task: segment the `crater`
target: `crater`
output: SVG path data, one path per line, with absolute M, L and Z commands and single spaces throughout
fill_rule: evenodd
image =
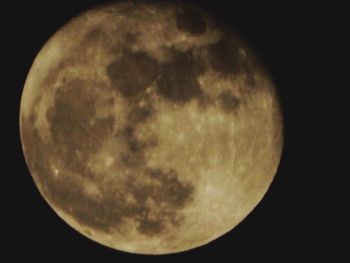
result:
M 139 152 L 145 147 L 135 139 L 131 139 L 128 143 L 128 150 L 129 148 L 130 152 L 135 153 Z
M 225 91 L 221 93 L 220 94 L 217 99 L 218 99 L 219 102 L 222 109 L 227 112 L 231 112 L 239 107 L 240 103 L 240 100 L 230 92 L 229 91 Z
M 91 46 L 97 43 L 107 40 L 107 35 L 102 29 L 97 27 L 87 32 L 84 37 L 81 44 L 84 45 L 91 45 Z
M 151 104 L 150 101 L 146 100 L 148 101 L 143 101 L 143 103 L 141 103 L 138 101 L 131 107 L 129 112 L 128 114 L 130 123 L 134 124 L 135 125 L 141 123 L 145 121 L 149 118 L 154 114 L 154 109 Z

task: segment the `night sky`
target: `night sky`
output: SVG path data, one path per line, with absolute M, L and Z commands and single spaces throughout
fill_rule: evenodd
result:
M 9 58 L 6 69 L 5 78 L 9 77 L 8 85 L 4 86 L 11 91 L 12 100 L 3 97 L 11 107 L 4 110 L 12 129 L 9 135 L 12 139 L 8 156 L 14 159 L 2 162 L 10 164 L 10 169 L 2 174 L 10 180 L 2 185 L 2 191 L 6 196 L 1 199 L 5 206 L 1 216 L 7 221 L 2 224 L 8 241 L 2 249 L 9 252 L 11 261 L 21 258 L 43 262 L 59 260 L 89 260 L 101 262 L 123 262 L 129 260 L 149 261 L 158 260 L 164 261 L 193 260 L 226 260 L 234 262 L 250 262 L 254 259 L 265 262 L 278 262 L 301 261 L 305 259 L 326 258 L 331 247 L 326 244 L 331 240 L 327 237 L 329 226 L 325 222 L 321 223 L 330 212 L 327 207 L 326 213 L 319 213 L 324 207 L 322 184 L 328 183 L 323 176 L 332 174 L 326 167 L 322 168 L 324 162 L 318 155 L 329 143 L 322 125 L 325 115 L 318 110 L 327 105 L 330 91 L 315 81 L 324 76 L 320 70 L 328 57 L 325 41 L 331 37 L 332 27 L 326 23 L 324 13 L 335 16 L 330 7 L 310 4 L 280 1 L 269 5 L 262 1 L 213 1 L 207 0 L 187 1 L 218 17 L 224 22 L 234 27 L 240 35 L 246 39 L 261 58 L 271 73 L 280 97 L 284 119 L 284 147 L 280 164 L 276 177 L 264 198 L 245 220 L 232 231 L 217 240 L 199 248 L 174 255 L 152 256 L 135 255 L 117 251 L 98 244 L 79 234 L 60 219 L 48 205 L 39 193 L 26 166 L 21 148 L 18 123 L 20 97 L 27 74 L 36 55 L 48 39 L 52 35 L 71 18 L 84 10 L 106 2 L 89 0 L 79 1 L 60 0 L 41 3 L 37 1 L 24 1 L 2 9 L 3 16 L 9 18 L 1 24 L 6 27 L 5 32 L 9 41 L 5 41 L 4 56 Z M 336 121 L 331 115 L 326 117 L 326 122 Z M 332 258 L 339 254 L 335 253 Z

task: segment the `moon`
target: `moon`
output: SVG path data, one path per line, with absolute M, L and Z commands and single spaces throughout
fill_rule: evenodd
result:
M 126 1 L 110 4 L 89 10 L 72 19 L 48 40 L 36 57 L 25 82 L 20 107 L 20 133 L 25 159 L 36 186 L 49 205 L 69 225 L 83 235 L 103 245 L 122 251 L 141 254 L 165 254 L 189 250 L 211 242 L 234 228 L 250 213 L 263 197 L 275 176 L 280 159 L 283 141 L 282 130 L 282 114 L 275 86 L 268 72 L 249 46 L 237 33 L 202 10 L 192 5 L 169 1 Z

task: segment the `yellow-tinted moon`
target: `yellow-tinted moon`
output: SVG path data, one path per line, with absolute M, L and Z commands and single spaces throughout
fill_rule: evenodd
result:
M 25 158 L 36 185 L 45 199 L 59 216 L 80 233 L 106 246 L 133 253 L 162 254 L 188 250 L 206 244 L 234 228 L 259 202 L 267 190 L 276 172 L 282 149 L 282 128 L 281 113 L 273 84 L 267 73 L 241 39 L 228 28 L 219 26 L 210 16 L 194 7 L 170 2 L 134 2 L 112 4 L 86 12 L 69 22 L 48 41 L 35 59 L 25 84 L 21 102 L 20 119 L 21 137 Z

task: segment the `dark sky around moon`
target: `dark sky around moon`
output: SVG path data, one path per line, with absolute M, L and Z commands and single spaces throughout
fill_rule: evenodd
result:
M 161 256 L 161 260 L 173 258 L 177 260 L 186 258 L 199 259 L 218 254 L 231 259 L 253 259 L 258 254 L 261 260 L 276 262 L 280 259 L 279 255 L 283 254 L 290 259 L 303 255 L 311 256 L 312 247 L 307 245 L 313 242 L 315 231 L 311 219 L 306 218 L 310 211 L 310 206 L 318 204 L 311 201 L 303 201 L 310 191 L 306 186 L 311 184 L 313 171 L 307 167 L 305 159 L 313 160 L 311 148 L 317 142 L 309 141 L 311 145 L 303 144 L 310 151 L 305 151 L 301 144 L 306 141 L 305 137 L 312 138 L 310 132 L 302 128 L 295 128 L 309 126 L 311 112 L 301 114 L 309 107 L 310 99 L 316 94 L 311 81 L 304 76 L 312 73 L 311 60 L 316 57 L 317 48 L 311 46 L 307 40 L 311 38 L 310 33 L 319 34 L 318 29 L 309 21 L 313 13 L 311 7 L 299 4 L 293 6 L 283 3 L 268 5 L 264 3 L 253 4 L 242 1 L 233 4 L 228 1 L 211 1 L 186 1 L 196 4 L 211 13 L 218 15 L 224 21 L 234 26 L 242 36 L 246 38 L 260 55 L 270 70 L 280 94 L 284 114 L 285 136 L 284 151 L 279 169 L 273 184 L 263 200 L 258 206 L 233 232 L 226 235 L 216 242 L 204 247 L 178 255 Z M 102 258 L 110 260 L 153 260 L 154 257 L 131 255 L 100 246 L 74 232 L 55 215 L 36 190 L 24 161 L 17 127 L 11 136 L 16 142 L 14 151 L 16 156 L 11 181 L 12 186 L 7 191 L 9 198 L 7 213 L 11 222 L 8 226 L 10 230 L 8 244 L 12 251 L 20 251 L 31 259 L 38 258 L 44 259 L 47 254 L 55 255 L 55 259 L 81 259 Z M 19 102 L 24 82 L 33 60 L 40 49 L 50 36 L 68 20 L 81 11 L 104 2 L 88 0 L 83 3 L 73 3 L 69 1 L 53 1 L 41 3 L 23 2 L 20 9 L 13 7 L 9 11 L 12 15 L 12 19 L 19 22 L 12 25 L 10 34 L 12 55 L 9 65 L 11 82 L 15 87 L 11 122 L 15 128 L 18 124 Z M 318 93 L 325 92 L 320 87 Z M 321 136 L 314 135 L 315 140 Z

